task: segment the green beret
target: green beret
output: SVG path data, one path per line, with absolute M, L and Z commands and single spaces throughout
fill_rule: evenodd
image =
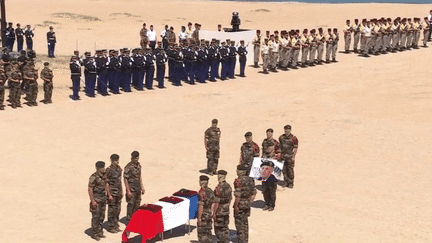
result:
M 209 177 L 204 175 L 201 175 L 200 177 L 200 181 L 209 181 Z
M 97 161 L 99 162 L 96 162 L 96 168 L 100 169 L 98 168 L 104 168 L 105 166 L 105 162 L 101 161 Z

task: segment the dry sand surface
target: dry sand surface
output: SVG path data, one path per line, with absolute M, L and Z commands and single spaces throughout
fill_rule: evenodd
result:
M 409 51 L 364 59 L 353 55 L 338 55 L 339 63 L 266 75 L 258 74 L 256 69 L 246 68 L 247 78 L 174 88 L 170 83 L 167 88 L 91 99 L 82 94 L 79 102 L 69 101 L 70 81 L 67 61 L 78 40 L 81 53 L 87 50 L 93 51 L 95 40 L 98 48 L 138 47 L 139 31 L 143 21 L 155 25 L 158 33 L 164 24 L 173 25 L 177 34 L 180 27 L 188 21 L 201 23 L 204 29 L 214 29 L 220 23 L 228 27 L 232 11 L 239 11 L 244 28 L 267 30 L 320 27 L 343 27 L 345 19 L 381 17 L 424 17 L 432 5 L 361 4 L 333 5 L 219 2 L 207 1 L 121 1 L 55 0 L 41 1 L 7 0 L 7 21 L 44 25 L 44 21 L 53 21 L 58 40 L 54 64 L 55 86 L 53 104 L 14 110 L 9 107 L 1 112 L 0 197 L 0 242 L 94 242 L 85 232 L 90 226 L 89 198 L 87 192 L 88 177 L 94 172 L 94 163 L 99 160 L 108 161 L 111 153 L 119 153 L 122 167 L 127 163 L 133 150 L 141 151 L 142 175 L 146 191 L 142 203 L 151 203 L 182 188 L 199 189 L 198 178 L 206 163 L 203 141 L 204 132 L 213 118 L 218 118 L 222 130 L 220 168 L 228 171 L 228 182 L 233 183 L 244 133 L 251 130 L 255 142 L 261 144 L 267 128 L 274 128 L 276 138 L 282 133 L 284 125 L 291 124 L 300 142 L 295 168 L 296 176 L 294 189 L 278 188 L 275 212 L 266 212 L 254 207 L 250 219 L 250 242 L 357 243 L 373 242 L 396 243 L 432 243 L 431 198 L 432 192 L 430 139 L 432 135 L 431 116 L 432 89 L 430 71 L 432 48 Z M 46 34 L 46 27 L 38 26 L 35 32 L 35 48 L 42 59 L 46 59 Z M 172 237 L 166 233 L 166 242 L 197 242 L 195 227 L 191 235 Z M 108 234 L 100 242 L 121 242 L 121 234 Z M 75 19 L 55 17 L 54 13 L 72 13 Z M 212 189 L 218 184 L 215 176 L 209 181 Z M 121 217 L 126 215 L 126 204 L 123 200 Z M 229 229 L 235 230 L 233 217 Z M 259 191 L 256 200 L 264 200 Z M 80 19 L 79 14 L 93 17 Z

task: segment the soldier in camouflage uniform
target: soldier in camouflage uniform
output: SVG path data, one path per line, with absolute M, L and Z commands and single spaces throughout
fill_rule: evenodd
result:
M 287 124 L 284 128 L 285 133 L 280 136 L 279 140 L 281 147 L 281 154 L 280 161 L 283 161 L 284 165 L 283 166 L 283 172 L 285 183 L 289 188 L 293 188 L 294 176 L 294 170 L 293 170 L 295 163 L 295 157 L 297 152 L 298 146 L 298 141 L 297 137 L 291 134 L 291 126 Z
M 114 154 L 110 156 L 111 164 L 106 170 L 105 174 L 106 172 L 108 183 L 108 192 L 107 190 L 108 198 L 108 232 L 112 233 L 116 233 L 121 231 L 119 228 L 119 217 L 121 209 L 121 203 L 123 194 L 122 189 L 122 184 L 121 180 L 122 174 L 122 170 L 119 164 L 119 155 Z
M 0 110 L 4 110 L 4 99 L 5 89 L 5 85 L 7 78 L 4 68 L 3 64 L 0 63 Z
M 244 164 L 248 167 L 247 174 L 248 176 L 251 169 L 254 157 L 259 157 L 260 153 L 260 149 L 258 145 L 252 140 L 252 133 L 248 131 L 245 135 L 246 142 L 242 144 L 241 149 L 241 153 L 240 160 L 239 164 Z
M 279 142 L 275 139 L 273 137 L 273 129 L 269 128 L 266 132 L 267 138 L 263 140 L 262 147 L 262 158 L 268 158 L 278 160 L 281 154 L 280 146 Z
M 46 62 L 44 64 L 44 69 L 42 69 L 40 76 L 44 81 L 43 85 L 44 93 L 44 99 L 41 101 L 44 102 L 45 104 L 49 103 L 52 103 L 52 97 L 53 83 L 52 81 L 53 77 L 53 73 L 51 69 L 49 68 L 49 64 L 50 63 Z
M 212 212 L 214 212 L 214 202 L 215 198 L 213 192 L 208 186 L 209 177 L 202 175 L 200 178 L 200 186 L 201 188 L 198 194 L 198 204 L 197 231 L 198 239 L 200 243 L 208 243 L 212 242 L 211 240 L 212 232 L 211 234 L 212 222 Z
M 10 100 L 12 108 L 21 107 L 20 99 L 21 95 L 21 90 L 20 83 L 22 79 L 22 74 L 19 70 L 18 67 L 18 63 L 15 61 L 13 61 L 10 69 L 7 73 L 9 85 L 10 93 Z
M 131 161 L 125 166 L 124 171 L 124 180 L 126 191 L 127 211 L 127 221 L 129 221 L 133 213 L 137 210 L 140 205 L 141 201 L 141 194 L 145 194 L 145 190 L 142 183 L 141 172 L 141 166 L 139 162 L 139 151 L 134 151 L 131 155 Z
M 226 182 L 226 178 L 227 172 L 223 170 L 219 170 L 217 174 L 218 174 L 218 179 L 219 183 L 216 187 L 214 191 L 215 197 L 215 204 L 213 213 L 214 221 L 214 227 L 215 233 L 219 242 L 224 243 L 229 243 L 229 216 L 230 208 L 229 210 L 230 203 L 232 199 L 232 189 L 230 185 Z
M 237 238 L 239 243 L 248 243 L 248 234 L 249 230 L 248 223 L 248 218 L 250 215 L 250 206 L 255 197 L 256 193 L 257 193 L 254 180 L 246 174 L 250 168 L 246 164 L 242 164 L 237 166 L 237 172 L 238 178 L 234 182 L 234 186 L 235 190 L 234 194 L 235 198 L 234 205 L 233 204 L 234 211 L 235 225 L 237 232 Z
M 99 160 L 96 164 L 96 172 L 91 175 L 89 179 L 88 190 L 91 202 L 90 203 L 90 211 L 92 214 L 91 229 L 92 227 L 92 238 L 98 241 L 102 238 L 106 238 L 103 234 L 103 227 L 102 223 L 103 223 L 105 217 L 106 201 L 106 193 L 107 181 L 105 173 L 105 163 Z
M 34 64 L 33 62 L 29 62 L 23 69 L 23 79 L 28 82 L 27 83 L 27 95 L 28 105 L 31 106 L 36 106 L 38 105 L 36 99 L 37 101 L 38 86 L 37 82 L 38 74 L 37 70 L 35 69 Z
M 217 171 L 218 161 L 220 150 L 219 152 L 219 147 L 221 132 L 219 128 L 217 127 L 218 121 L 217 119 L 213 119 L 212 122 L 212 126 L 205 131 L 205 141 L 206 155 L 208 160 L 207 163 L 207 172 L 211 175 L 215 174 Z

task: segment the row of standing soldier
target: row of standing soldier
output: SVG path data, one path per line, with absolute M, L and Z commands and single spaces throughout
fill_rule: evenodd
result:
M 8 48 L 5 48 L 0 63 L 0 109 L 4 111 L 4 98 L 6 86 L 9 86 L 9 100 L 12 108 L 22 107 L 21 104 L 21 94 L 26 94 L 25 100 L 26 98 L 28 106 L 38 106 L 37 100 L 38 86 L 37 80 L 39 76 L 38 71 L 35 67 L 34 60 L 35 56 L 31 55 L 28 56 L 25 51 L 21 50 L 21 55 L 16 59 L 11 58 L 9 54 Z M 53 77 L 53 72 L 49 67 L 49 63 L 46 62 L 43 69 L 41 71 L 40 76 L 44 81 L 43 85 L 45 96 L 42 102 L 47 103 L 52 103 L 52 93 L 53 85 L 52 81 Z
M 145 50 L 138 48 L 133 49 L 130 56 L 130 50 L 125 48 L 120 50 L 120 56 L 118 50 L 110 50 L 108 57 L 107 50 L 97 50 L 95 58 L 91 56 L 90 52 L 85 52 L 85 59 L 81 59 L 77 50 L 70 61 L 71 76 L 73 87 L 73 99 L 79 99 L 79 88 L 80 88 L 82 68 L 84 65 L 85 85 L 85 93 L 91 97 L 96 96 L 94 92 L 96 84 L 98 92 L 102 95 L 108 95 L 108 87 L 113 94 L 118 94 L 121 87 L 124 92 L 131 92 L 131 85 L 138 90 L 144 90 L 144 84 L 146 89 L 153 89 L 153 83 L 155 68 L 156 64 L 156 78 L 159 88 L 165 88 L 164 84 L 166 64 L 168 62 L 168 79 L 173 82 L 173 85 L 180 86 L 182 80 L 192 85 L 196 82 L 215 81 L 218 76 L 221 80 L 234 77 L 237 55 L 239 56 L 240 72 L 240 77 L 245 77 L 244 69 L 245 70 L 247 50 L 243 40 L 240 42 L 240 46 L 237 48 L 234 41 L 227 40 L 220 45 L 218 40 L 213 39 L 210 46 L 210 41 L 201 40 L 201 45 L 181 45 L 173 44 L 168 47 L 166 51 L 162 48 L 162 42 L 158 41 L 158 46 L 153 52 L 149 47 Z
M 333 29 L 329 28 L 327 33 L 325 34 L 322 28 L 318 28 L 318 34 L 315 29 L 308 31 L 308 29 L 304 29 L 302 36 L 299 30 L 281 31 L 281 36 L 277 30 L 271 36 L 267 30 L 267 37 L 263 42 L 260 30 L 257 30 L 253 41 L 254 49 L 254 65 L 257 69 L 259 63 L 260 53 L 263 63 L 263 72 L 267 74 L 268 70 L 274 71 L 278 68 L 284 70 L 291 68 L 296 69 L 301 62 L 301 67 L 313 66 L 317 64 L 323 64 L 324 46 L 326 50 L 325 63 L 336 62 L 336 56 L 339 38 L 339 34 L 336 28 Z M 301 60 L 299 62 L 300 51 L 302 53 Z
M 356 53 L 360 52 L 363 56 L 368 56 L 368 54 L 384 54 L 390 52 L 394 52 L 406 50 L 413 48 L 418 49 L 421 33 L 423 29 L 423 47 L 427 47 L 427 42 L 430 37 L 430 25 L 426 16 L 421 24 L 421 18 L 414 18 L 413 23 L 410 18 L 403 18 L 397 17 L 396 19 L 387 18 L 375 19 L 368 20 L 364 18 L 360 24 L 358 19 L 354 19 L 354 24 L 351 25 L 350 20 L 347 20 L 344 29 L 345 52 L 349 53 L 351 42 L 351 36 L 353 36 L 353 49 Z M 360 42 L 360 51 L 358 48 Z

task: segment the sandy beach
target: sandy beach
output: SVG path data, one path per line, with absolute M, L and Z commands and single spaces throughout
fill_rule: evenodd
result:
M 7 2 L 7 22 L 36 25 L 34 46 L 39 59 L 36 66 L 41 69 L 43 61 L 50 60 L 54 69 L 54 85 L 53 104 L 10 109 L 0 112 L 1 146 L 0 161 L 0 214 L 4 217 L 0 224 L 0 242 L 55 242 L 74 243 L 95 242 L 88 235 L 91 217 L 87 185 L 96 161 L 103 160 L 108 164 L 110 154 L 120 154 L 120 164 L 123 168 L 130 160 L 130 153 L 136 149 L 141 153 L 142 175 L 146 192 L 141 203 L 152 203 L 183 188 L 199 190 L 198 177 L 206 166 L 204 132 L 217 117 L 222 132 L 219 168 L 228 170 L 227 181 L 233 183 L 245 132 L 251 131 L 255 142 L 261 145 L 267 128 L 274 128 L 276 138 L 283 133 L 283 125 L 290 124 L 299 140 L 299 148 L 296 160 L 294 189 L 278 187 L 275 212 L 267 212 L 255 207 L 249 219 L 249 242 L 294 243 L 427 243 L 432 242 L 431 199 L 432 170 L 430 146 L 432 107 L 432 85 L 428 66 L 432 59 L 432 47 L 372 57 L 367 59 L 351 54 L 338 54 L 338 63 L 262 75 L 253 67 L 246 67 L 246 78 L 177 87 L 166 81 L 168 88 L 90 98 L 81 93 L 82 101 L 71 101 L 69 59 L 77 44 L 81 54 L 103 48 L 139 47 L 139 31 L 143 22 L 154 25 L 158 35 L 165 24 L 174 26 L 177 35 L 181 25 L 199 22 L 204 30 L 216 30 L 219 23 L 228 28 L 232 11 L 239 11 L 243 28 L 265 31 L 326 27 L 342 29 L 346 19 L 392 17 L 425 17 L 432 5 L 366 4 L 312 4 L 158 0 L 137 1 L 119 0 L 16 0 Z M 180 228 L 164 236 L 164 242 L 197 242 L 196 220 L 192 220 L 193 230 L 189 236 Z M 47 59 L 46 35 L 49 25 L 53 25 L 57 36 L 56 59 Z M 106 238 L 99 242 L 121 242 L 121 235 L 105 232 Z M 230 235 L 235 236 L 234 218 L 230 217 Z M 126 215 L 126 202 L 122 201 L 121 219 Z M 214 175 L 209 184 L 213 190 L 218 183 Z M 259 203 L 264 199 L 259 190 L 255 200 Z M 343 47 L 343 39 L 339 44 L 339 52 Z M 38 101 L 44 95 L 40 89 Z

